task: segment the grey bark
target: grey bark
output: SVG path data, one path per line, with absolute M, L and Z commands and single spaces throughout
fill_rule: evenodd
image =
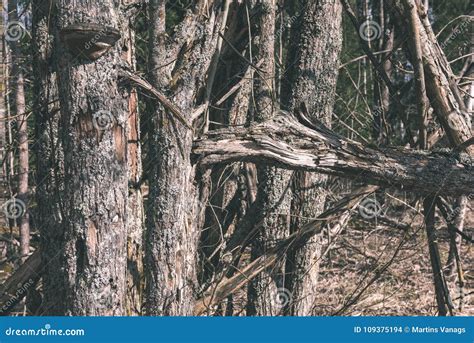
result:
M 276 241 L 282 239 L 289 234 L 290 216 L 290 205 L 291 199 L 290 188 L 291 172 L 272 166 L 257 165 L 258 188 L 256 201 L 254 205 L 258 208 L 254 225 L 261 224 L 251 245 L 251 254 L 252 258 L 263 255 L 274 246 Z M 276 6 L 274 0 L 265 0 L 258 3 L 255 8 L 258 13 L 258 31 L 256 39 L 256 60 L 261 61 L 260 70 L 254 73 L 254 108 L 256 122 L 260 122 L 272 118 L 276 109 L 275 94 L 275 16 Z M 281 312 L 282 307 L 278 302 L 278 292 L 284 285 L 284 263 L 260 274 L 249 284 L 247 310 L 247 315 L 258 315 L 262 316 L 275 315 Z
M 24 79 L 23 72 L 21 68 L 21 53 L 18 39 L 10 39 L 11 55 L 11 70 L 12 80 L 11 84 L 14 95 L 14 106 L 17 116 L 18 138 L 18 200 L 24 203 L 24 212 L 18 219 L 20 238 L 20 255 L 23 262 L 28 257 L 30 248 L 30 232 L 28 207 L 29 201 L 29 188 L 28 183 L 29 167 L 28 130 L 28 124 L 26 112 Z M 10 25 L 19 25 L 18 9 L 17 1 L 8 0 L 8 21 Z M 24 34 L 20 33 L 20 37 Z
M 0 59 L 1 63 L 0 72 L 0 88 L 1 92 L 0 101 L 0 156 L 2 175 L 2 183 L 4 175 L 6 175 L 5 170 L 5 163 L 4 158 L 6 150 L 6 127 L 5 123 L 6 117 L 5 90 L 5 67 L 4 65 L 6 61 L 5 59 L 6 57 L 4 53 L 5 47 L 4 40 L 2 39 L 0 42 Z M 3 15 L 0 19 L 0 34 L 3 38 L 4 35 L 4 20 Z M 0 3 L 3 9 L 3 0 Z
M 7 165 L 6 161 L 7 151 L 7 127 L 6 123 L 7 117 L 6 94 L 6 64 L 5 43 L 3 38 L 0 41 L 0 91 L 1 95 L 0 96 L 0 170 L 1 174 L 0 183 L 1 191 L 0 196 L 1 202 L 6 201 L 7 197 L 6 187 L 7 183 Z M 0 36 L 4 37 L 4 18 L 2 14 L 0 18 Z M 6 220 L 1 222 L 5 227 L 9 226 Z M 0 3 L 3 9 L 3 0 Z
M 128 104 L 127 136 L 128 141 L 127 150 L 128 172 L 128 185 L 129 187 L 127 209 L 127 264 L 126 287 L 126 301 L 125 306 L 127 315 L 142 315 L 142 310 L 144 283 L 144 244 L 143 240 L 144 236 L 144 218 L 143 197 L 140 185 L 142 174 L 141 143 L 140 142 L 140 121 L 137 90 L 132 88 L 129 95 Z M 135 34 L 131 28 L 131 19 L 124 18 L 125 29 L 124 30 L 124 48 L 122 59 L 134 70 L 136 66 L 135 55 Z
M 196 175 L 190 160 L 193 137 L 193 131 L 170 116 L 169 110 L 156 105 L 153 121 L 153 140 L 151 155 L 154 160 L 153 169 L 150 175 L 150 202 L 148 206 L 147 223 L 146 261 L 147 265 L 146 312 L 150 315 L 188 315 L 192 313 L 196 283 L 197 249 L 199 230 L 199 223 L 201 219 L 200 193 L 194 183 Z M 217 3 L 209 3 L 210 17 L 205 16 L 204 0 L 195 4 L 194 11 L 189 13 L 175 30 L 173 36 L 168 39 L 165 33 L 165 2 L 160 0 L 150 1 L 150 82 L 159 90 L 168 94 L 170 100 L 175 103 L 181 112 L 188 115 L 185 119 L 189 121 L 194 108 L 199 102 L 199 92 L 203 89 L 205 77 L 215 51 L 220 29 L 220 19 Z M 176 60 L 172 65 L 161 62 Z
M 198 162 L 205 166 L 236 161 L 263 162 L 294 170 L 298 169 L 364 180 L 367 183 L 375 183 L 386 186 L 396 186 L 421 194 L 442 194 L 451 195 L 468 194 L 474 191 L 474 177 L 470 169 L 473 162 L 464 154 L 459 155 L 447 153 L 417 151 L 401 148 L 392 148 L 376 149 L 341 137 L 320 125 L 315 126 L 306 121 L 312 128 L 303 125 L 286 113 L 264 123 L 252 126 L 247 129 L 226 129 L 208 133 L 206 137 L 195 142 L 193 151 Z
M 303 106 L 307 112 L 309 119 L 316 122 L 321 122 L 330 127 L 339 67 L 339 57 L 342 46 L 342 5 L 337 1 L 307 1 L 303 3 L 304 9 L 300 19 L 296 21 L 292 31 L 290 47 L 290 56 L 287 63 L 289 80 L 284 90 L 284 99 L 290 112 Z M 287 288 L 291 292 L 293 300 L 289 307 L 289 315 L 310 315 L 313 303 L 317 293 L 317 284 L 318 272 L 321 250 L 321 237 L 315 235 L 306 246 L 288 256 L 287 267 Z M 290 231 L 293 232 L 323 212 L 325 203 L 325 184 L 328 178 L 324 175 L 299 171 L 294 175 Z
M 63 216 L 61 238 L 58 243 L 60 255 L 60 267 L 55 278 L 56 287 L 63 288 L 63 305 L 57 309 L 60 314 L 71 315 L 123 315 L 125 311 L 128 179 L 127 174 L 127 145 L 128 91 L 118 87 L 118 67 L 121 63 L 121 42 L 116 42 L 123 30 L 119 4 L 111 1 L 91 2 L 85 0 L 76 2 L 64 1 L 55 2 L 54 29 L 54 50 L 61 112 L 58 131 L 64 155 L 64 187 L 60 204 Z

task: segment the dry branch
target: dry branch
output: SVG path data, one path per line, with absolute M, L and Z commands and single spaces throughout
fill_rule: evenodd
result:
M 250 127 L 218 130 L 211 132 L 203 139 L 195 141 L 193 152 L 199 164 L 206 165 L 226 163 L 239 161 L 272 163 L 287 169 L 312 171 L 346 177 L 363 179 L 364 182 L 388 186 L 395 186 L 423 194 L 440 194 L 453 195 L 468 194 L 474 192 L 474 174 L 471 169 L 472 161 L 461 163 L 454 155 L 433 152 L 415 151 L 410 149 L 394 148 L 377 149 L 343 138 L 321 125 L 310 128 L 300 123 L 288 114 L 277 116 L 273 119 Z
M 316 219 L 303 226 L 300 230 L 291 235 L 261 256 L 257 258 L 240 271 L 230 278 L 225 278 L 212 285 L 204 296 L 196 301 L 194 312 L 195 315 L 200 315 L 242 287 L 264 270 L 273 266 L 282 258 L 287 254 L 303 246 L 314 236 L 320 233 L 328 227 L 329 233 L 323 237 L 335 237 L 345 226 L 350 217 L 351 211 L 355 209 L 363 199 L 374 192 L 377 187 L 373 186 L 369 186 L 363 188 L 338 202 L 333 208 L 324 212 Z M 327 246 L 331 243 L 331 239 L 323 244 Z
M 39 279 L 42 271 L 41 264 L 41 254 L 39 250 L 37 250 L 10 276 L 0 288 L 0 315 L 8 315 L 14 306 L 26 296 L 28 290 L 33 287 Z
M 127 79 L 135 86 L 139 87 L 150 95 L 155 98 L 168 110 L 184 125 L 191 130 L 193 130 L 192 126 L 188 122 L 183 115 L 176 105 L 171 102 L 166 96 L 155 88 L 147 81 L 141 77 L 125 69 L 121 69 L 121 76 Z

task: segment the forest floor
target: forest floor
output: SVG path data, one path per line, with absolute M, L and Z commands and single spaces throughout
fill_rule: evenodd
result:
M 437 315 L 437 310 L 430 261 L 425 230 L 423 226 L 423 217 L 412 210 L 407 211 L 405 206 L 394 207 L 392 203 L 387 212 L 392 218 L 402 218 L 402 222 L 409 223 L 405 218 L 410 218 L 411 230 L 407 233 L 376 222 L 365 222 L 356 217 L 335 243 L 334 247 L 322 262 L 320 273 L 320 289 L 314 309 L 315 315 L 332 315 L 336 314 L 353 315 L 401 316 L 406 315 Z M 461 293 L 455 277 L 448 282 L 451 297 L 453 301 L 455 315 L 474 316 L 473 292 L 474 286 L 474 250 L 471 245 L 463 242 L 461 250 L 461 261 L 464 274 L 465 284 Z M 447 259 L 449 248 L 449 237 L 446 224 L 436 211 L 436 223 L 441 260 L 444 266 Z M 471 203 L 465 218 L 465 231 L 469 236 L 473 235 L 472 229 L 474 226 L 473 203 Z M 390 261 L 390 266 L 378 277 L 377 271 Z
M 410 224 L 411 228 L 408 232 L 382 224 L 375 219 L 364 221 L 356 211 L 353 215 L 351 222 L 335 241 L 332 248 L 324 258 L 320 266 L 319 283 L 320 287 L 313 309 L 313 315 L 347 315 L 351 316 L 366 315 L 389 316 L 412 315 L 436 315 L 437 311 L 429 254 L 421 210 L 411 207 L 409 199 L 403 199 L 400 203 L 400 194 L 393 197 L 398 198 L 397 202 L 390 198 L 382 207 L 386 215 L 403 223 Z M 449 283 L 450 294 L 453 301 L 455 315 L 474 316 L 474 250 L 472 245 L 462 242 L 461 257 L 465 283 L 461 293 L 455 276 Z M 6 259 L 7 238 L 10 237 L 10 230 L 0 225 L 0 250 L 1 255 L 0 268 L 0 284 L 4 282 L 17 266 L 13 259 Z M 440 252 L 442 263 L 446 262 L 449 249 L 449 237 L 446 224 L 436 211 L 436 226 L 438 230 Z M 471 202 L 465 218 L 465 232 L 472 237 L 474 225 L 474 202 Z M 238 304 L 246 297 L 244 288 L 235 294 L 234 315 L 245 315 L 245 310 Z M 14 231 L 14 240 L 18 245 L 18 233 Z M 378 273 L 388 262 L 389 266 L 382 273 Z M 17 315 L 21 315 L 22 306 L 18 305 Z

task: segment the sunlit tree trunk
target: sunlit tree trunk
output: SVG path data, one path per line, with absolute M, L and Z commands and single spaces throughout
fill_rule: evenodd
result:
M 59 1 L 51 7 L 53 15 L 48 11 L 53 24 L 55 41 L 52 51 L 57 76 L 59 100 L 61 109 L 57 132 L 53 132 L 55 123 L 46 118 L 38 126 L 45 136 L 57 134 L 63 155 L 64 176 L 53 180 L 59 184 L 60 194 L 45 193 L 46 201 L 54 209 L 58 208 L 60 217 L 52 223 L 51 233 L 46 238 L 42 249 L 56 247 L 55 251 L 42 252 L 47 266 L 52 259 L 57 267 L 56 271 L 49 268 L 45 271 L 45 293 L 50 295 L 50 302 L 53 289 L 60 289 L 61 299 L 55 299 L 58 304 L 51 309 L 45 309 L 46 313 L 73 315 L 121 315 L 125 313 L 127 220 L 128 177 L 127 172 L 127 122 L 129 111 L 128 90 L 119 87 L 118 81 L 122 42 L 119 38 L 123 28 L 119 8 L 115 2 Z M 46 65 L 38 63 L 39 71 L 45 73 Z M 40 152 L 48 154 L 51 146 L 44 146 Z M 57 164 L 51 166 L 54 175 L 60 169 Z M 51 160 L 58 156 L 57 152 L 52 152 Z M 104 51 L 103 46 L 111 47 Z M 40 87 L 45 91 L 43 82 Z
M 306 115 L 317 122 L 319 121 L 330 127 L 333 107 L 335 99 L 339 60 L 342 44 L 342 9 L 339 2 L 324 1 L 320 4 L 311 0 L 303 3 L 304 11 L 292 29 L 289 59 L 287 63 L 289 76 L 289 82 L 284 86 L 283 100 L 290 112 L 299 111 L 307 111 Z M 292 295 L 292 302 L 288 304 L 289 314 L 294 315 L 311 315 L 312 308 L 317 294 L 317 283 L 321 253 L 321 238 L 317 234 L 309 241 L 307 245 L 288 256 L 287 267 L 287 287 Z M 325 187 L 327 176 L 304 172 L 296 172 L 293 183 L 293 194 L 291 218 L 291 231 L 296 232 L 305 224 L 323 212 L 327 192 Z
M 25 34 L 24 30 L 26 30 L 19 21 L 18 12 L 18 3 L 14 0 L 8 0 L 8 20 L 10 27 L 15 25 L 18 31 L 14 32 L 12 28 L 10 33 L 7 32 L 11 48 L 11 62 L 12 66 L 11 73 L 12 78 L 11 83 L 11 87 L 13 91 L 14 107 L 17 118 L 17 122 L 18 134 L 17 138 L 18 150 L 18 193 L 17 198 L 21 207 L 23 208 L 24 212 L 18 219 L 19 230 L 20 234 L 20 253 L 23 261 L 28 257 L 30 246 L 30 238 L 29 215 L 28 211 L 29 195 L 28 177 L 29 171 L 28 127 L 28 118 L 26 112 L 24 79 L 23 72 L 21 68 L 23 62 L 19 44 L 19 39 Z

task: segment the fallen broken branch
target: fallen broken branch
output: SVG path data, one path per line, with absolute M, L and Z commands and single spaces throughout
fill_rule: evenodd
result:
M 321 125 L 309 127 L 302 124 L 286 112 L 269 121 L 246 128 L 235 128 L 218 130 L 210 132 L 202 139 L 195 141 L 193 151 L 197 162 L 203 165 L 222 164 L 239 161 L 259 163 L 271 163 L 287 169 L 312 171 L 352 178 L 362 178 L 364 182 L 388 186 L 395 186 L 422 194 L 435 194 L 456 195 L 474 193 L 474 173 L 472 173 L 472 160 L 467 156 L 467 161 L 462 162 L 455 158 L 456 154 L 419 151 L 401 148 L 390 148 L 378 149 L 343 138 Z
M 13 308 L 17 304 L 25 297 L 29 289 L 31 289 L 36 284 L 40 277 L 42 269 L 41 266 L 41 255 L 39 250 L 37 250 L 6 280 L 4 284 L 0 286 L 0 315 L 4 316 L 8 314 Z

